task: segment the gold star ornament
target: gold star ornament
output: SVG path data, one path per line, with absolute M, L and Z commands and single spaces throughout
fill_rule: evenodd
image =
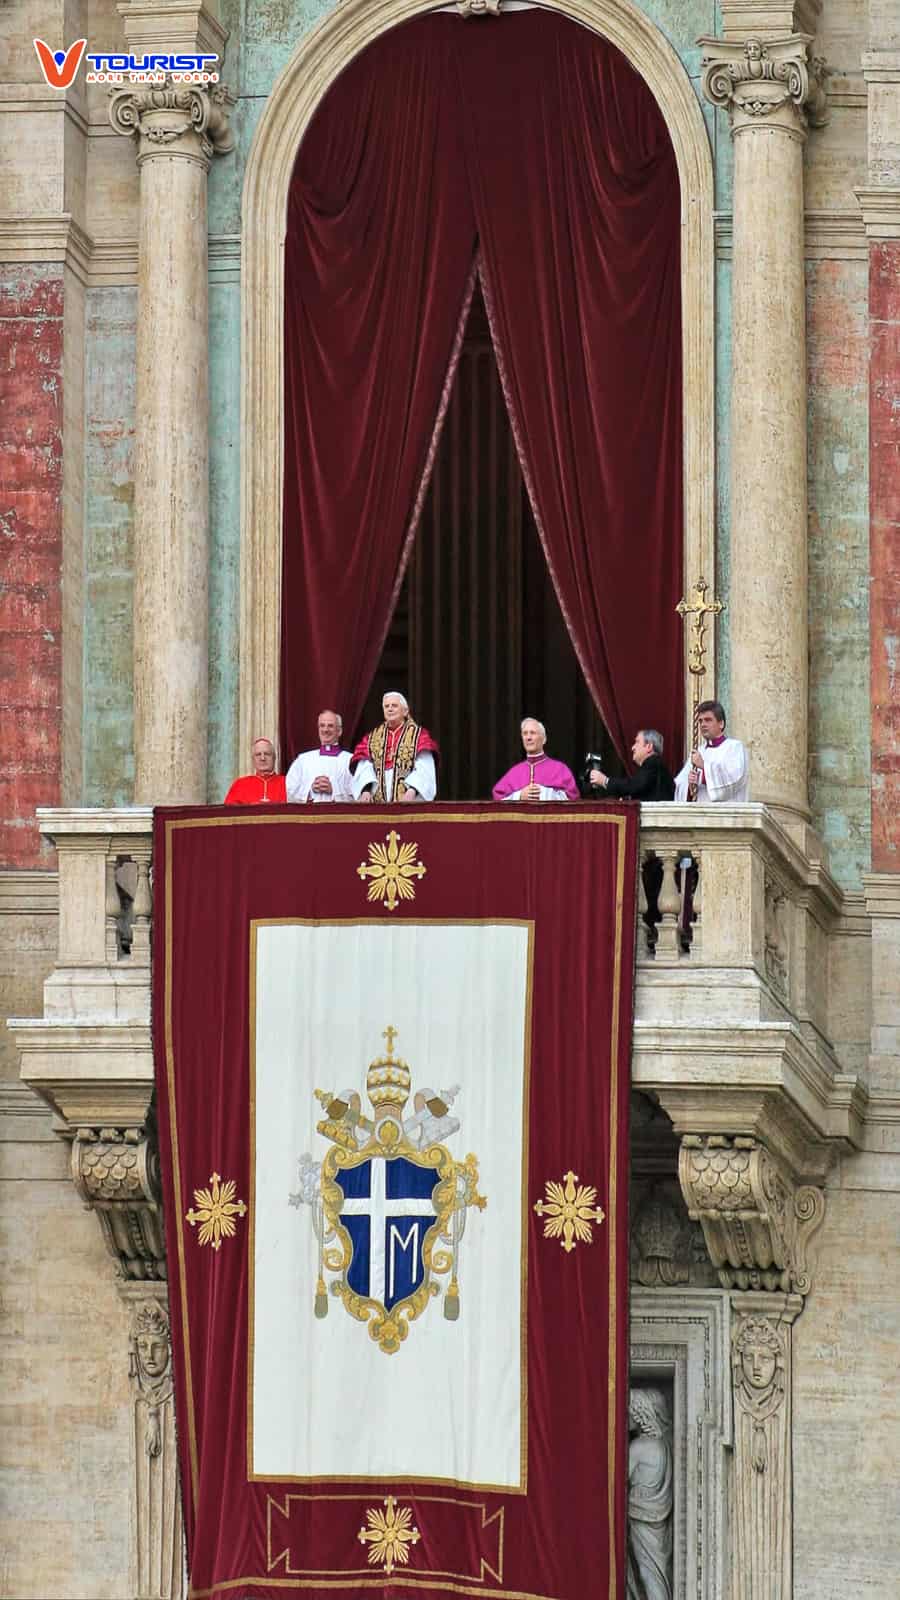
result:
M 199 1224 L 198 1242 L 202 1247 L 211 1243 L 213 1250 L 218 1252 L 224 1239 L 232 1237 L 236 1234 L 235 1217 L 243 1218 L 248 1210 L 244 1201 L 235 1199 L 236 1185 L 235 1180 L 227 1180 L 223 1184 L 219 1174 L 214 1171 L 209 1180 L 209 1187 L 194 1190 L 196 1211 L 193 1207 L 186 1212 L 186 1219 L 192 1227 Z
M 420 1540 L 419 1530 L 412 1522 L 412 1510 L 408 1507 L 398 1509 L 394 1496 L 388 1496 L 384 1503 L 386 1509 L 371 1508 L 366 1511 L 367 1527 L 359 1529 L 358 1538 L 360 1543 L 368 1546 L 368 1564 L 383 1566 L 387 1574 L 391 1574 L 395 1565 L 407 1565 L 409 1561 L 409 1548 Z
M 376 841 L 368 845 L 369 862 L 360 863 L 356 870 L 361 880 L 369 879 L 367 897 L 370 902 L 382 901 L 386 910 L 393 911 L 401 900 L 415 899 L 414 879 L 421 880 L 427 870 L 424 864 L 416 860 L 418 845 L 414 842 L 401 843 L 397 831 L 391 830 L 386 837 L 386 845 Z
M 567 1253 L 574 1250 L 578 1243 L 591 1244 L 593 1240 L 592 1223 L 602 1224 L 605 1214 L 601 1207 L 596 1205 L 597 1189 L 593 1186 L 579 1184 L 577 1174 L 569 1170 L 560 1182 L 552 1181 L 545 1182 L 545 1197 L 534 1204 L 535 1213 L 544 1220 L 544 1238 L 558 1239 Z

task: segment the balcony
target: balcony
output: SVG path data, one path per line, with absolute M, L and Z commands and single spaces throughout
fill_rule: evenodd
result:
M 846 998 L 854 986 L 853 911 L 823 864 L 802 850 L 763 805 L 705 807 L 650 805 L 643 808 L 633 1064 L 633 1084 L 660 1102 L 679 1134 L 758 1138 L 783 1159 L 802 1182 L 820 1183 L 835 1150 L 859 1146 L 867 1096 L 853 1069 L 866 1049 L 868 1018 L 860 1019 L 855 1040 Z M 43 1017 L 10 1021 L 21 1057 L 21 1077 L 49 1102 L 60 1119 L 59 1132 L 73 1140 L 73 1176 L 90 1200 L 90 1176 L 103 1162 L 97 1146 L 147 1151 L 146 1129 L 153 1079 L 150 1026 L 151 810 L 40 810 L 40 827 L 58 850 L 60 911 L 58 963 L 45 984 Z M 155 1244 L 151 1239 L 125 1270 L 151 1273 Z M 150 1199 L 154 1184 L 149 1170 L 133 1180 Z

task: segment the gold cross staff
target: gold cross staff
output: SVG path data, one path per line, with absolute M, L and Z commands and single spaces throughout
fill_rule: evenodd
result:
M 675 608 L 684 622 L 689 617 L 693 618 L 688 656 L 688 669 L 693 678 L 690 752 L 697 748 L 699 735 L 698 724 L 698 708 L 700 701 L 700 683 L 705 671 L 706 642 L 706 618 L 710 615 L 718 616 L 726 607 L 722 601 L 707 601 L 708 584 L 702 575 L 693 587 L 690 600 L 682 599 Z M 696 768 L 692 768 L 688 788 L 688 801 L 696 801 L 700 774 Z
M 682 599 L 675 608 L 684 621 L 689 617 L 695 618 L 692 624 L 687 668 L 696 679 L 705 674 L 705 650 L 706 616 L 722 614 L 726 604 L 721 601 L 707 601 L 706 597 L 709 586 L 702 575 L 693 587 L 690 600 Z M 695 702 L 699 697 L 699 684 L 695 684 Z

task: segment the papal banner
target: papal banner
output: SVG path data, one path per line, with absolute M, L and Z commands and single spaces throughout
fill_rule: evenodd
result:
M 269 1600 L 294 1594 L 503 1596 L 510 1600 L 624 1600 L 624 1521 L 627 1467 L 627 1121 L 634 957 L 637 807 L 607 805 L 160 809 L 155 819 L 154 1034 L 178 1428 L 191 1597 Z

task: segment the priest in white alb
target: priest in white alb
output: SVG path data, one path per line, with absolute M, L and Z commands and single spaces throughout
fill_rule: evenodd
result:
M 695 801 L 700 804 L 749 801 L 749 766 L 747 752 L 742 742 L 726 734 L 726 713 L 720 701 L 702 701 L 697 710 L 698 741 L 700 748 L 693 751 L 675 779 L 675 802 Z
M 384 722 L 364 737 L 354 750 L 351 762 L 355 797 L 362 802 L 379 804 L 429 802 L 435 799 L 437 791 L 436 760 L 439 756 L 439 748 L 427 730 L 412 719 L 407 699 L 397 691 L 389 691 L 382 699 Z
M 350 753 L 341 747 L 342 720 L 339 714 L 331 710 L 323 710 L 318 717 L 319 746 L 299 755 L 291 765 L 286 776 L 287 800 L 294 803 L 330 803 L 354 800 L 353 785 L 350 773 Z

